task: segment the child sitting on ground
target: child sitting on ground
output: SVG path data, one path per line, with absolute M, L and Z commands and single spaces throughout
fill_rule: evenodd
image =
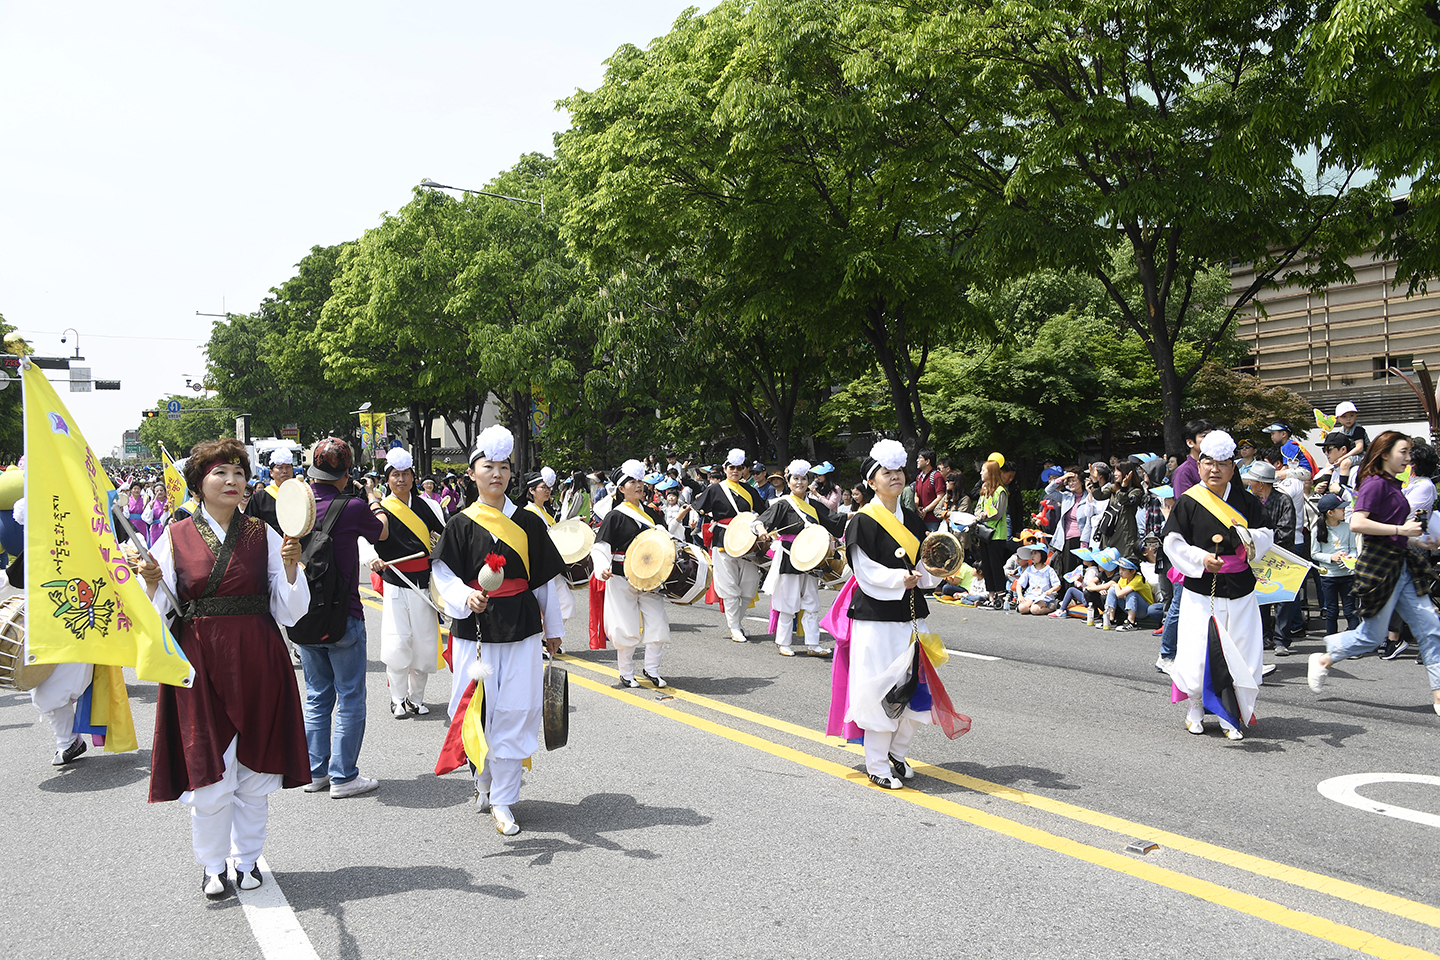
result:
M 1036 542 L 1029 549 L 1031 553 L 1031 563 L 1021 574 L 1017 582 L 1017 592 L 1019 596 L 1017 611 L 1021 614 L 1046 615 L 1057 609 L 1056 599 L 1062 585 L 1057 573 L 1048 563 L 1048 545 Z
M 1117 560 L 1118 578 L 1109 591 L 1106 598 L 1105 629 L 1110 629 L 1116 618 L 1116 610 L 1123 608 L 1126 613 L 1126 619 L 1114 628 L 1120 631 L 1136 630 L 1138 616 L 1141 609 L 1147 610 L 1153 599 L 1152 588 L 1139 571 L 1138 565 L 1128 557 L 1122 557 Z

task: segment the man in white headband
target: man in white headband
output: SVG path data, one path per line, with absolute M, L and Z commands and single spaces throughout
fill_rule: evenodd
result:
M 255 488 L 243 511 L 247 515 L 261 519 L 274 530 L 281 533 L 276 512 L 276 498 L 281 484 L 294 477 L 294 460 L 292 451 L 284 446 L 273 450 L 270 457 L 270 480 L 267 485 Z
M 385 664 L 391 701 L 391 715 L 397 719 L 430 713 L 422 698 L 430 675 L 442 665 L 439 619 L 428 597 L 431 573 L 430 555 L 446 525 L 438 504 L 416 493 L 412 454 L 398 446 L 386 454 L 385 484 L 389 494 L 379 504 L 388 519 L 389 537 L 376 544 L 368 567 L 383 580 L 380 660 Z
M 795 459 L 785 469 L 789 494 L 773 498 L 760 520 L 761 526 L 777 535 L 778 541 L 764 588 L 771 597 L 771 627 L 781 656 L 794 656 L 792 645 L 794 620 L 799 613 L 807 650 L 811 655 L 828 656 L 832 651 L 821 644 L 819 618 L 820 607 L 818 569 L 813 556 L 802 557 L 807 564 L 805 571 L 796 567 L 792 549 L 798 535 L 812 527 L 818 527 L 829 534 L 821 539 L 826 546 L 843 533 L 844 520 L 832 513 L 826 504 L 810 496 L 809 479 L 812 464 L 802 459 Z M 824 559 L 828 559 L 832 551 L 826 550 Z
M 764 502 L 754 486 L 743 481 L 746 465 L 745 451 L 737 448 L 729 451 L 724 463 L 726 480 L 709 485 L 695 501 L 695 511 L 708 521 L 703 533 L 711 550 L 714 588 L 722 603 L 731 639 L 739 644 L 748 641 L 743 629 L 744 616 L 757 595 L 760 583 L 760 569 L 754 551 L 743 557 L 731 557 L 724 548 L 729 525 L 739 517 L 742 523 L 749 523 L 756 536 L 756 544 L 763 544 L 768 540 L 755 514 Z
M 970 719 L 955 713 L 934 669 L 945 661 L 943 647 L 916 650 L 915 635 L 928 635 L 926 600 L 920 591 L 938 583 L 937 574 L 920 563 L 920 546 L 927 532 L 920 514 L 899 502 L 905 483 L 906 450 L 899 442 L 887 439 L 876 442 L 861 471 L 876 496 L 850 518 L 844 539 L 853 576 L 825 620 L 837 639 L 828 734 L 851 737 L 856 725 L 863 733 L 866 771 L 874 784 L 898 791 L 916 775 L 906 759 L 912 738 L 922 724 L 940 724 L 951 739 L 969 731 Z
M 452 663 L 457 685 L 450 704 L 452 722 L 436 773 L 445 774 L 465 763 L 464 739 L 482 736 L 489 747 L 475 775 L 477 808 L 492 811 L 498 833 L 513 837 L 520 830 L 511 808 L 519 796 L 523 761 L 536 751 L 542 712 L 542 643 L 552 654 L 559 648 L 563 621 L 552 582 L 565 568 L 542 520 L 507 499 L 514 439 L 508 430 L 496 424 L 482 432 L 471 456 L 469 474 L 477 486 L 479 500 L 450 519 L 433 554 L 432 574 L 453 623 Z M 477 701 L 477 686 L 483 686 L 483 701 Z
M 1253 723 L 1255 702 L 1263 671 L 1263 627 L 1254 591 L 1257 582 L 1250 565 L 1273 545 L 1273 532 L 1267 528 L 1263 504 L 1236 478 L 1235 443 L 1227 432 L 1216 429 L 1205 435 L 1199 446 L 1198 466 L 1200 481 L 1178 498 L 1163 531 L 1165 554 L 1185 579 L 1179 610 L 1177 654 L 1170 672 L 1175 688 L 1189 700 L 1185 725 L 1190 734 L 1204 734 L 1204 713 L 1215 713 L 1229 740 L 1243 739 L 1242 726 Z

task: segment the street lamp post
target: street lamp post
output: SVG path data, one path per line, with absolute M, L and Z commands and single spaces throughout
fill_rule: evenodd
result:
M 544 202 L 543 191 L 539 201 L 499 194 L 487 191 L 456 187 L 437 183 L 428 179 L 422 179 L 419 186 L 429 190 L 451 190 L 469 194 L 474 194 L 524 204 L 539 206 L 541 211 L 541 216 L 544 217 Z

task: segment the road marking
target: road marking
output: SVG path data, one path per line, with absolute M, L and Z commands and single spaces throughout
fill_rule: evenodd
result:
M 962 774 L 913 759 L 909 758 L 914 769 L 932 778 L 1089 825 L 1130 838 L 1141 837 L 1182 852 L 1252 874 L 1324 894 L 1440 929 L 1440 909 L 1432 906 L 1311 871 L 1301 869 L 1044 796 Z M 863 748 L 826 735 L 822 732 L 679 689 L 672 684 L 665 688 L 667 693 L 696 705 L 802 739 L 862 755 Z M 598 673 L 619 678 L 613 669 L 563 655 L 563 661 Z
M 271 871 L 263 855 L 257 862 L 264 880 L 261 886 L 253 890 L 236 890 L 245 916 L 266 960 L 320 960 L 318 955 Z
M 570 679 L 580 687 L 851 783 L 1057 853 L 1202 899 L 1250 916 L 1386 960 L 1413 960 L 1417 958 L 1440 959 L 1438 955 L 1270 901 L 1111 851 L 1104 850 L 942 798 L 909 789 L 887 792 L 873 785 L 862 772 L 665 705 L 637 697 L 572 673 Z
M 945 648 L 947 653 L 958 656 L 973 659 L 984 661 L 999 661 L 1003 658 L 957 650 L 949 648 Z
M 1317 785 L 1318 792 L 1329 799 L 1365 811 L 1433 827 L 1440 827 L 1440 816 L 1412 809 L 1370 800 L 1357 794 L 1357 788 L 1375 783 L 1421 783 L 1440 786 L 1440 777 L 1426 775 L 1395 773 L 1368 773 L 1342 776 L 1328 779 Z

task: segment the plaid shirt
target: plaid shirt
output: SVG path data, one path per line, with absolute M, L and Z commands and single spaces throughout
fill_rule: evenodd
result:
M 1356 614 L 1363 619 L 1378 613 L 1389 599 L 1398 582 L 1401 570 L 1408 566 L 1414 589 L 1422 596 L 1427 594 L 1435 577 L 1435 571 L 1428 557 L 1417 550 L 1395 546 L 1386 538 L 1366 537 L 1363 550 L 1357 560 L 1351 593 L 1356 605 Z

